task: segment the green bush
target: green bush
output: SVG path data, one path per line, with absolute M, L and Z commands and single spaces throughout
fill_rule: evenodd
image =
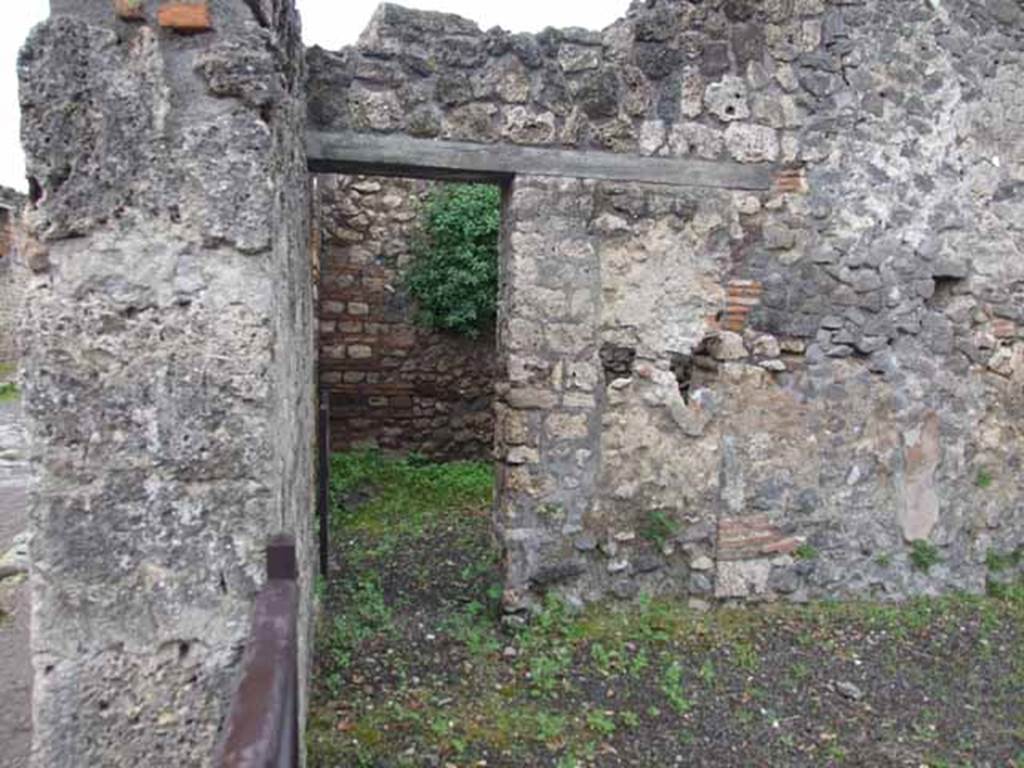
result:
M 501 196 L 498 187 L 486 185 L 451 184 L 441 187 L 428 198 L 423 212 L 422 231 L 414 246 L 414 260 L 406 276 L 407 287 L 418 305 L 418 320 L 427 326 L 475 337 L 495 324 L 498 296 L 498 257 L 501 211 Z

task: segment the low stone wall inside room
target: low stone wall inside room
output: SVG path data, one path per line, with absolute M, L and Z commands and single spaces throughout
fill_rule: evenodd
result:
M 416 308 L 402 284 L 404 268 L 409 264 L 422 206 L 435 184 L 420 180 L 340 176 L 317 177 L 321 241 L 320 340 L 320 382 L 331 391 L 331 440 L 334 451 L 372 444 L 386 450 L 421 453 L 436 459 L 491 458 L 493 438 L 493 397 L 496 361 L 494 332 L 483 332 L 476 338 L 431 329 L 416 323 Z

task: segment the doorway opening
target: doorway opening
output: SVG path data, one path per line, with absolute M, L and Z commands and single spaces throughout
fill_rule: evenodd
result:
M 322 401 L 328 405 L 329 489 L 323 502 L 330 531 L 326 575 L 321 590 L 322 609 L 317 626 L 310 714 L 311 765 L 331 764 L 334 739 L 318 737 L 318 721 L 335 722 L 338 697 L 366 694 L 366 680 L 374 680 L 373 697 L 390 695 L 408 682 L 409 668 L 418 667 L 417 677 L 441 676 L 459 667 L 459 653 L 422 654 L 440 637 L 461 638 L 478 621 L 495 625 L 500 612 L 502 561 L 492 522 L 495 487 L 495 385 L 502 377 L 497 337 L 503 193 L 499 185 L 363 175 L 313 174 L 312 179 L 314 260 L 317 266 L 318 378 Z
M 494 421 L 493 398 L 497 367 L 495 330 L 501 197 L 497 186 L 444 183 L 417 179 L 323 174 L 314 177 L 316 234 L 319 245 L 319 386 L 330 394 L 331 451 L 375 448 L 389 454 L 416 454 L 437 462 L 458 459 L 489 460 L 493 449 Z

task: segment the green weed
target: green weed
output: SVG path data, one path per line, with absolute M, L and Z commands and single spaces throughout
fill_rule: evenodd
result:
M 938 550 L 934 545 L 927 541 L 922 539 L 918 539 L 913 542 L 911 546 L 910 560 L 914 568 L 920 571 L 927 573 L 935 565 L 941 562 Z
M 813 546 L 806 542 L 800 544 L 794 552 L 794 556 L 799 560 L 812 560 L 818 557 L 818 551 Z
M 535 718 L 536 732 L 538 739 L 545 743 L 552 742 L 562 737 L 566 729 L 567 723 L 567 718 L 563 715 L 553 714 L 541 711 L 537 713 Z
M 354 654 L 362 643 L 374 637 L 389 631 L 392 623 L 392 614 L 376 581 L 365 577 L 350 590 L 344 601 L 345 610 L 342 614 L 334 618 L 327 642 L 329 655 L 335 671 L 347 669 L 351 665 Z
M 679 524 L 666 513 L 660 510 L 656 510 L 648 513 L 645 524 L 641 531 L 641 535 L 648 541 L 656 545 L 660 550 L 672 536 L 678 531 Z
M 8 402 L 16 400 L 20 397 L 20 392 L 16 384 L 9 382 L 0 383 L 0 403 Z
M 549 695 L 561 686 L 565 674 L 572 665 L 572 654 L 571 649 L 564 647 L 557 647 L 548 653 L 532 655 L 529 661 L 529 669 L 532 692 L 534 696 Z
M 674 660 L 664 668 L 660 688 L 662 692 L 675 712 L 681 716 L 690 712 L 693 706 L 692 702 L 685 694 L 685 689 L 683 681 L 683 670 L 679 661 Z
M 608 737 L 614 734 L 616 730 L 616 724 L 611 714 L 601 710 L 591 710 L 586 717 L 587 728 L 604 737 Z
M 716 679 L 716 670 L 713 661 L 709 658 L 704 660 L 698 672 L 698 675 L 706 687 L 713 687 Z
M 989 571 L 993 573 L 1001 573 L 1016 567 L 1024 561 L 1024 547 L 1019 547 L 1015 550 L 1008 553 L 1000 553 L 991 549 L 986 553 L 986 565 Z
M 741 668 L 749 672 L 757 670 L 760 665 L 760 658 L 758 650 L 750 642 L 737 642 L 734 646 L 733 650 L 737 665 Z

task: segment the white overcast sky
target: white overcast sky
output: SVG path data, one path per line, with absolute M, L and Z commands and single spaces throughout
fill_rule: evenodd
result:
M 474 20 L 484 29 L 499 26 L 514 32 L 540 30 L 547 26 L 560 27 L 578 26 L 598 30 L 607 26 L 625 13 L 630 0 L 402 0 L 399 4 L 411 7 L 452 12 Z M 25 190 L 23 153 L 20 148 L 16 69 L 17 52 L 32 26 L 48 15 L 48 0 L 0 0 L 3 5 L 3 23 L 0 27 L 0 184 Z M 378 5 L 378 0 L 296 0 L 303 17 L 304 38 L 307 44 L 318 44 L 331 50 L 353 43 Z

